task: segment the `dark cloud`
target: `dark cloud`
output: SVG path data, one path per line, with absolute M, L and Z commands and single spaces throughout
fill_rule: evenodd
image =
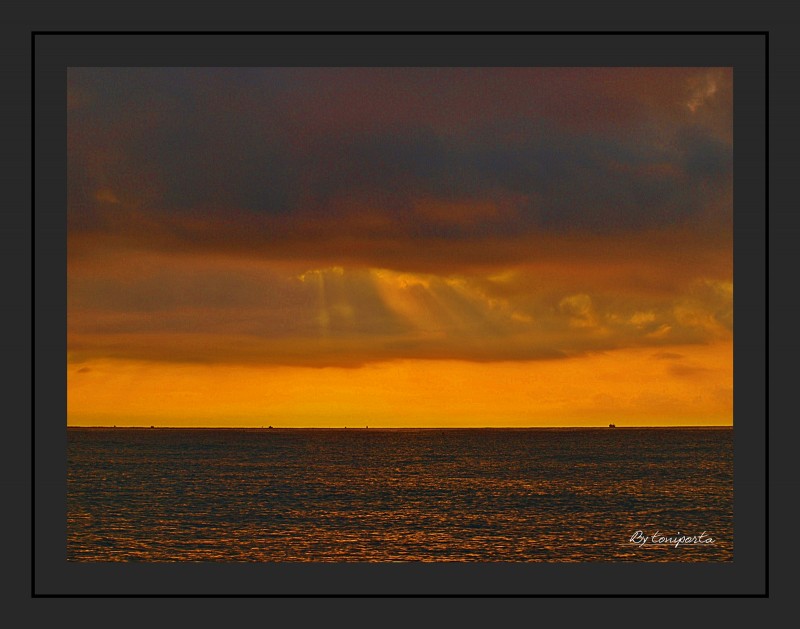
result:
M 684 358 L 683 354 L 679 354 L 674 352 L 657 352 L 652 355 L 653 358 L 660 360 L 679 360 Z
M 69 229 L 109 233 L 157 247 L 159 229 L 188 248 L 213 244 L 194 229 L 204 224 L 237 223 L 249 231 L 244 248 L 272 247 L 276 241 L 306 231 L 295 246 L 310 250 L 337 238 L 386 239 L 402 251 L 414 251 L 415 242 L 454 241 L 478 249 L 484 240 L 544 232 L 622 233 L 681 224 L 708 223 L 708 211 L 730 187 L 732 163 L 730 143 L 713 127 L 682 110 L 675 94 L 688 98 L 707 83 L 697 82 L 703 71 L 661 70 L 664 81 L 676 87 L 671 101 L 658 85 L 659 71 L 608 70 L 406 69 L 77 69 L 69 71 L 70 91 L 82 95 L 69 111 Z M 420 204 L 466 206 L 475 201 L 504 206 L 509 210 L 485 220 L 441 222 L 415 210 Z M 372 230 L 351 222 L 353 206 L 372 218 Z M 127 213 L 146 225 L 140 234 L 129 229 Z M 602 108 L 618 111 L 610 128 Z M 726 209 L 718 213 L 718 228 L 726 229 Z M 306 226 L 317 221 L 324 227 L 316 234 Z
M 732 212 L 731 71 L 699 68 L 73 68 L 68 73 L 68 179 L 69 325 L 71 361 L 100 356 L 158 360 L 326 365 L 352 365 L 396 358 L 455 358 L 474 361 L 552 359 L 631 346 L 655 347 L 728 338 L 732 329 Z

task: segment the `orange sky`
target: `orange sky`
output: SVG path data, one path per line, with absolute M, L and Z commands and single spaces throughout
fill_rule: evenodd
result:
M 371 364 L 355 369 L 236 365 L 230 366 L 97 360 L 69 370 L 69 425 L 176 426 L 374 427 L 602 426 L 612 422 L 619 425 L 731 425 L 731 344 L 723 342 L 701 348 L 671 347 L 657 353 L 650 349 L 628 349 L 566 360 L 478 363 L 463 361 L 406 360 Z
M 733 425 L 732 91 L 730 70 L 713 68 L 527 69 L 96 69 L 70 69 L 68 85 L 68 425 L 404 427 L 416 426 Z

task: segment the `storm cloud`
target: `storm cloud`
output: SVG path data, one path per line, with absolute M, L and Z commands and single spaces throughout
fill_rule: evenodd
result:
M 105 357 L 142 360 L 352 366 L 393 359 L 454 359 L 476 361 L 550 360 L 626 348 L 702 344 L 732 337 L 732 72 L 724 68 L 71 68 L 68 73 L 68 322 L 70 361 L 79 362 Z M 690 376 L 694 366 L 676 363 L 675 375 Z

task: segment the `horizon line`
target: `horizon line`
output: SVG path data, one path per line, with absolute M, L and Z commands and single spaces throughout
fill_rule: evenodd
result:
M 127 426 L 105 425 L 66 425 L 67 429 L 109 429 L 124 430 L 128 429 L 141 430 L 161 429 L 182 430 L 298 430 L 358 430 L 362 431 L 371 430 L 375 431 L 386 430 L 539 430 L 599 429 L 608 430 L 609 428 L 618 429 L 632 428 L 675 429 L 710 428 L 726 428 L 733 429 L 733 425 L 710 424 L 706 425 L 680 425 L 640 425 L 608 426 L 604 425 L 558 426 L 406 426 L 396 427 L 386 426 L 369 428 L 369 426 L 340 427 L 322 426 L 303 426 L 299 427 L 289 426 L 164 426 L 148 425 Z

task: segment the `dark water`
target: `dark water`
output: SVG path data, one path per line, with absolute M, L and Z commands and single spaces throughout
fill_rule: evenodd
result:
M 513 561 L 730 561 L 733 557 L 733 430 L 723 429 L 616 429 L 434 430 L 281 430 L 68 429 L 68 559 L 82 561 Z M 628 539 L 638 530 L 651 537 L 654 533 L 711 536 L 715 543 L 699 545 L 631 544 Z

